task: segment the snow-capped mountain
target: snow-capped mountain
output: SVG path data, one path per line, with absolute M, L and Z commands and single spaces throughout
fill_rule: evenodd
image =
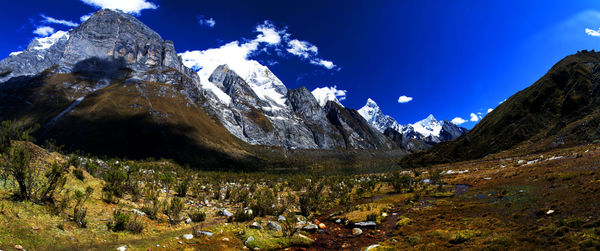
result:
M 391 128 L 397 131 L 401 131 L 405 128 L 399 124 L 395 119 L 389 116 L 384 114 L 376 103 L 371 99 L 367 99 L 367 104 L 358 110 L 358 113 L 364 118 L 376 129 L 381 132 L 385 132 L 385 129 Z
M 432 114 L 426 118 L 413 124 L 401 125 L 392 117 L 384 114 L 376 102 L 369 98 L 365 106 L 358 110 L 359 114 L 367 120 L 371 126 L 395 141 L 397 145 L 408 150 L 415 151 L 420 151 L 440 142 L 454 139 L 466 133 L 466 129 L 459 127 L 448 121 L 438 121 Z

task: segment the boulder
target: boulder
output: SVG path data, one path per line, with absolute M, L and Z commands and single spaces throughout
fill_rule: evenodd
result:
M 197 232 L 196 230 L 196 235 L 201 236 L 209 236 L 207 237 L 213 236 L 213 233 L 211 232 L 198 230 Z
M 248 226 L 250 227 L 248 228 L 259 229 L 263 229 L 263 228 L 258 222 L 254 222 Z
M 218 215 L 222 216 L 231 217 L 233 216 L 233 213 L 232 213 L 226 209 L 223 208 L 218 211 Z
M 352 231 L 352 235 L 354 236 L 358 236 L 362 235 L 363 231 L 359 228 L 353 228 Z
M 283 230 L 280 224 L 276 223 L 278 222 L 269 221 L 267 224 L 267 228 L 271 230 L 279 231 L 283 231 Z
M 309 232 L 313 232 L 313 233 L 317 231 L 320 228 L 317 225 L 313 224 L 309 224 L 305 226 L 302 229 L 305 231 Z
M 367 221 L 365 222 L 360 222 L 353 224 L 357 227 L 363 229 L 375 229 L 377 225 L 377 223 L 373 221 Z

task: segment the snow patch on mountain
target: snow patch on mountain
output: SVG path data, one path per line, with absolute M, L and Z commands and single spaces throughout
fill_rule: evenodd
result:
M 28 49 L 39 50 L 44 50 L 49 48 L 57 42 L 64 37 L 65 39 L 69 39 L 69 33 L 65 31 L 58 31 L 53 34 L 47 37 L 39 38 L 34 39 L 34 43 L 32 43 Z
M 344 100 L 346 96 L 346 90 L 338 90 L 336 85 L 332 87 L 327 87 L 317 88 L 312 91 L 313 96 L 315 97 L 321 107 L 324 107 L 328 101 L 332 101 L 338 104 L 343 107 L 344 107 L 340 102 L 340 100 Z
M 442 125 L 441 124 L 434 116 L 430 114 L 426 119 L 420 121 L 413 124 L 410 124 L 414 129 L 417 132 L 422 135 L 426 137 L 432 136 L 439 137 L 442 129 Z

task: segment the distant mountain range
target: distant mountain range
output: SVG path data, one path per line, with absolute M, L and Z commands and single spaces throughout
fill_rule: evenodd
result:
M 397 146 L 410 152 L 417 152 L 429 148 L 434 145 L 444 141 L 452 140 L 465 134 L 468 130 L 458 126 L 446 120 L 439 122 L 432 114 L 426 118 L 413 124 L 401 125 L 393 118 L 384 114 L 378 105 L 372 99 L 368 99 L 365 106 L 358 110 L 359 114 L 367 120 L 374 128 L 383 133 L 395 142 Z
M 71 149 L 78 149 L 98 155 L 137 157 L 164 157 L 222 165 L 228 159 L 252 159 L 260 156 L 256 152 L 269 153 L 263 146 L 286 151 L 297 149 L 334 150 L 382 150 L 403 153 L 420 151 L 440 142 L 458 137 L 466 131 L 446 121 L 438 122 L 433 116 L 411 125 L 401 126 L 394 119 L 384 115 L 372 99 L 358 111 L 343 107 L 335 96 L 319 88 L 311 92 L 304 87 L 290 90 L 266 67 L 256 62 L 243 69 L 233 69 L 226 65 L 221 65 L 214 69 L 206 81 L 202 81 L 198 73 L 186 67 L 176 52 L 172 41 L 165 41 L 155 32 L 131 15 L 118 11 L 104 9 L 97 12 L 79 26 L 67 32 L 58 32 L 49 37 L 34 39 L 24 51 L 14 52 L 0 63 L 0 120 L 20 119 L 29 124 L 41 124 L 36 134 L 40 140 L 51 138 Z

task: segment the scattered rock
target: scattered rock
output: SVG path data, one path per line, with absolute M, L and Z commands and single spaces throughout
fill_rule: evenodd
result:
M 218 215 L 222 216 L 231 217 L 233 216 L 233 213 L 232 213 L 226 209 L 222 208 L 224 209 L 220 209 L 218 213 Z
M 347 243 L 344 243 L 344 245 L 343 243 L 341 247 L 344 249 L 351 247 L 351 244 Z
M 352 231 L 352 235 L 356 237 L 357 236 L 358 236 L 362 235 L 363 231 L 359 228 L 353 228 Z
M 212 232 L 197 230 L 199 231 L 196 231 L 196 234 L 199 236 L 206 236 L 210 237 L 214 235 L 213 234 Z
M 550 215 L 554 213 L 555 211 L 551 209 L 547 211 L 546 214 L 546 215 Z
M 187 240 L 193 239 L 194 235 L 193 237 L 193 234 L 184 234 L 182 237 Z
M 230 239 L 226 237 L 225 236 L 222 240 L 222 241 L 226 241 L 226 242 L 230 241 Z
M 183 242 L 182 241 L 178 241 L 178 244 L 183 244 Z
M 16 245 L 13 247 L 17 250 L 23 250 L 23 247 L 20 245 Z
M 250 227 L 248 228 L 259 229 L 263 229 L 263 228 L 258 222 L 254 222 L 248 226 Z
M 381 245 L 378 244 L 373 244 L 375 245 L 372 245 L 366 248 L 366 251 L 368 251 L 377 247 Z
M 187 218 L 183 221 L 187 224 L 190 224 L 192 222 L 191 218 Z
M 279 215 L 277 220 L 280 221 L 286 221 L 286 218 L 284 216 L 280 215 Z
M 37 226 L 32 226 L 32 230 L 38 230 L 41 229 Z
M 387 217 L 389 215 L 385 212 L 382 212 L 381 216 L 383 217 Z
M 280 231 L 282 231 L 283 230 L 280 224 L 276 223 L 278 222 L 269 221 L 267 224 L 267 228 L 271 230 Z
M 117 248 L 115 249 L 119 251 L 123 251 L 127 250 L 127 246 L 126 245 L 122 245 L 124 246 L 121 246 Z
M 317 231 L 319 227 L 317 225 L 313 224 L 309 224 L 305 226 L 302 229 L 308 232 L 312 232 L 313 233 Z
M 248 246 L 249 243 L 255 240 L 253 236 L 249 236 L 244 243 L 245 246 Z
M 318 224 L 318 227 L 321 229 L 325 229 L 326 227 L 327 226 L 323 223 L 319 223 L 321 224 Z
M 491 180 L 493 178 L 489 177 L 486 177 L 482 179 L 486 180 Z
M 139 210 L 134 208 L 135 209 L 132 209 L 133 214 L 139 216 L 143 216 L 147 215 L 143 212 Z
M 368 221 L 364 222 L 359 222 L 354 224 L 355 226 L 360 228 L 363 229 L 365 228 L 372 229 L 376 228 L 377 225 L 376 222 L 372 221 Z

